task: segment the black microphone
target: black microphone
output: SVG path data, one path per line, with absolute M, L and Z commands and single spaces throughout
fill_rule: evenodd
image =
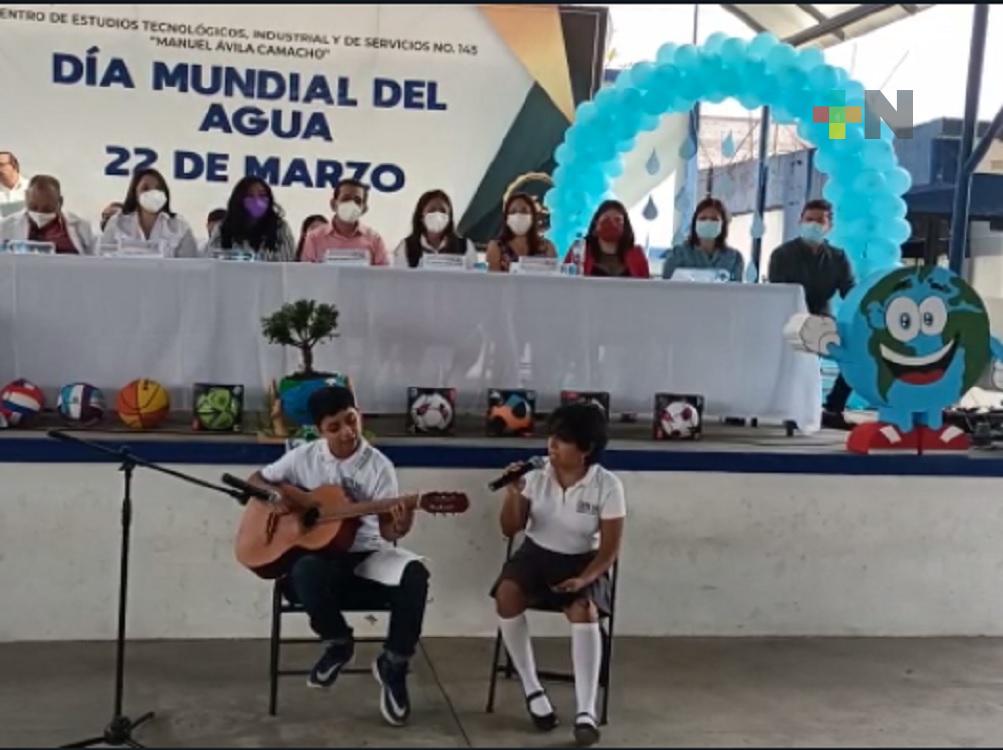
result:
M 245 502 L 247 497 L 253 497 L 257 499 L 270 502 L 272 499 L 272 494 L 267 490 L 247 482 L 232 475 L 224 473 L 220 480 L 225 484 L 238 490 L 245 495 Z
M 544 467 L 545 461 L 542 457 L 536 456 L 507 472 L 487 485 L 491 491 L 495 491 L 514 482 L 534 469 L 538 469 Z

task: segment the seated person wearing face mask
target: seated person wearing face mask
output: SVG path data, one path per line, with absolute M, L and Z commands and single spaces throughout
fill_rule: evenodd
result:
M 223 220 L 211 232 L 206 251 L 212 255 L 234 253 L 251 253 L 259 262 L 293 262 L 296 255 L 296 244 L 282 210 L 276 203 L 270 186 L 262 178 L 248 175 L 238 181 L 231 192 Z
M 670 280 L 677 268 L 705 269 L 719 269 L 727 272 L 730 281 L 739 282 L 743 281 L 744 259 L 740 252 L 726 244 L 729 220 L 725 205 L 719 200 L 708 196 L 698 203 L 692 219 L 690 233 L 686 242 L 676 246 L 667 254 L 662 271 L 662 277 Z
M 148 168 L 135 171 L 133 175 L 121 211 L 111 216 L 105 226 L 101 239 L 102 246 L 115 246 L 121 241 L 131 240 L 157 242 L 164 257 L 191 258 L 199 256 L 198 247 L 191 228 L 185 219 L 171 210 L 169 189 L 164 178 L 157 170 Z
M 771 283 L 791 283 L 803 285 L 807 309 L 812 315 L 831 316 L 830 301 L 837 292 L 845 298 L 854 285 L 852 269 L 844 251 L 829 244 L 825 239 L 832 226 L 832 206 L 827 200 L 818 199 L 807 202 L 802 210 L 799 236 L 775 248 L 770 257 L 768 278 Z M 825 401 L 822 419 L 823 426 L 838 429 L 848 427 L 842 415 L 852 390 L 840 374 Z
M 29 181 L 25 198 L 26 209 L 6 218 L 0 224 L 0 240 L 21 240 L 52 243 L 59 254 L 94 254 L 95 244 L 92 228 L 89 223 L 76 215 L 62 210 L 63 200 L 59 181 L 54 177 L 47 175 L 36 175 Z
M 582 274 L 588 276 L 607 277 L 650 278 L 648 262 L 643 250 L 635 244 L 635 236 L 626 207 L 618 200 L 606 200 L 598 208 L 594 214 L 585 238 L 585 251 L 582 263 Z M 570 250 L 564 263 L 574 262 Z
M 389 260 L 383 239 L 377 232 L 360 222 L 360 218 L 367 211 L 369 188 L 359 181 L 352 179 L 343 179 L 335 186 L 330 206 L 335 213 L 330 224 L 315 230 L 307 236 L 303 246 L 302 260 L 310 262 L 324 262 L 328 251 L 333 250 L 367 250 L 372 266 L 389 266 Z
M 539 217 L 535 200 L 527 193 L 512 193 L 505 203 L 504 209 L 505 223 L 498 238 L 487 245 L 486 256 L 489 270 L 495 272 L 508 272 L 512 264 L 527 256 L 556 257 L 556 251 L 552 243 L 541 235 L 539 227 Z
M 402 268 L 417 268 L 421 263 L 422 257 L 426 254 L 436 255 L 441 254 L 462 256 L 465 268 L 472 268 L 477 260 L 476 248 L 471 241 L 458 235 L 454 226 L 452 204 L 447 194 L 441 190 L 432 190 L 423 194 L 419 199 L 412 217 L 412 233 L 400 242 L 394 252 L 394 266 Z

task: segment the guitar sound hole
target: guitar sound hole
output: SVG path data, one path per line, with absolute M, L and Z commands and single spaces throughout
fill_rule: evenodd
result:
M 302 519 L 303 526 L 308 529 L 309 529 L 315 526 L 319 520 L 320 512 L 318 508 L 312 508 L 303 514 Z

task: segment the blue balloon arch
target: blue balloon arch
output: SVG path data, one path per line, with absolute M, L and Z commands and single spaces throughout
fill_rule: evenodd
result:
M 834 206 L 834 227 L 828 241 L 845 249 L 857 275 L 861 278 L 899 265 L 902 244 L 911 234 L 906 205 L 901 197 L 911 186 L 911 175 L 898 165 L 891 130 L 882 122 L 880 138 L 865 139 L 863 122 L 845 124 L 845 138 L 829 138 L 829 123 L 813 122 L 814 107 L 836 104 L 841 97 L 846 106 L 864 106 L 864 87 L 843 69 L 827 64 L 818 48 L 798 50 L 765 32 L 748 41 L 719 34 L 711 35 L 702 46 L 666 44 L 659 49 L 654 62 L 639 62 L 621 74 L 614 86 L 601 89 L 594 99 L 578 106 L 575 119 L 555 153 L 554 185 L 543 200 L 552 213 L 549 236 L 559 249 L 566 249 L 577 235 L 584 232 L 595 209 L 610 193 L 611 182 L 623 172 L 622 157 L 634 147 L 637 134 L 656 129 L 661 115 L 691 110 L 697 100 L 718 103 L 731 96 L 751 110 L 768 104 L 777 123 L 796 123 L 799 136 L 816 146 L 815 167 L 829 177 L 822 193 Z

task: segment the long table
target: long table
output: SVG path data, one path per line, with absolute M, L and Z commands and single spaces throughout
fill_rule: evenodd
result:
M 51 395 L 64 383 L 83 380 L 104 389 L 110 400 L 123 384 L 139 376 L 156 379 L 169 389 L 174 406 L 190 407 L 193 382 L 243 383 L 250 408 L 259 406 L 269 381 L 297 368 L 298 352 L 267 343 L 261 335 L 261 319 L 288 301 L 304 298 L 333 303 L 339 308 L 339 337 L 315 349 L 315 368 L 349 373 L 355 383 L 362 409 L 377 413 L 404 412 L 408 385 L 458 387 L 460 410 L 482 411 L 487 388 L 534 388 L 540 408 L 556 405 L 561 389 L 610 390 L 613 410 L 650 414 L 656 391 L 704 394 L 709 415 L 796 421 L 803 430 L 817 431 L 821 403 L 819 366 L 816 357 L 790 350 L 780 331 L 790 315 L 805 309 L 801 287 L 788 285 L 710 284 L 536 276 L 294 264 L 237 263 L 204 259 L 129 259 L 0 255 L 0 385 L 16 377 L 27 377 Z

